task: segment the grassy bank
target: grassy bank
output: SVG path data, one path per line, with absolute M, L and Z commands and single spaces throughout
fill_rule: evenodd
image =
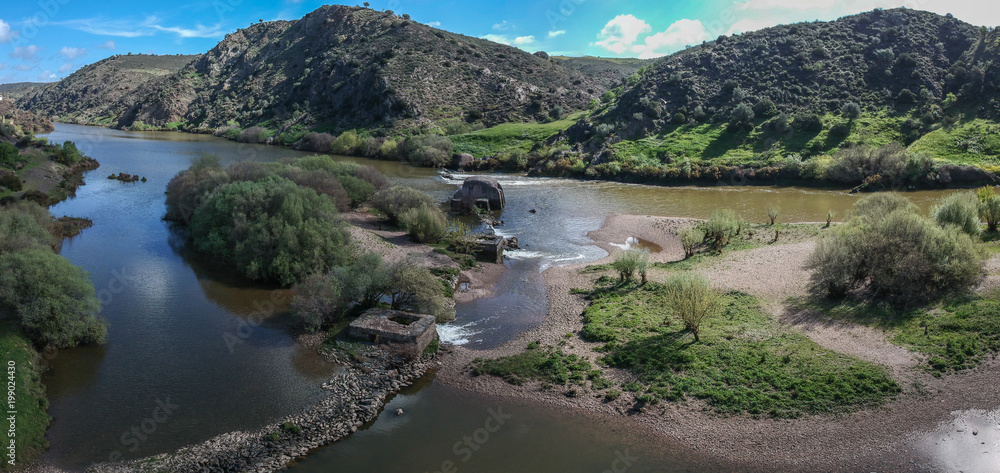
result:
M 720 413 L 796 417 L 803 414 L 838 412 L 881 403 L 901 389 L 882 367 L 825 349 L 803 335 L 781 328 L 763 312 L 754 296 L 734 292 L 723 295 L 722 312 L 702 323 L 700 343 L 696 343 L 680 321 L 665 310 L 665 287 L 659 284 L 650 283 L 640 286 L 606 286 L 596 288 L 590 295 L 593 304 L 584 312 L 583 338 L 604 343 L 602 363 L 632 371 L 639 380 L 624 387 L 646 402 L 682 401 L 690 397 L 704 400 Z
M 45 394 L 45 389 L 41 381 L 39 365 L 39 355 L 29 340 L 23 336 L 12 321 L 7 320 L 0 323 L 0 352 L 6 368 L 13 361 L 15 368 L 14 381 L 16 385 L 14 393 L 16 397 L 15 407 L 16 415 L 16 465 L 9 465 L 6 448 L 1 470 L 6 471 L 14 471 L 38 458 L 49 445 L 44 435 L 51 418 L 46 411 L 48 403 Z M 9 428 L 9 422 L 4 422 L 4 432 Z
M 968 296 L 943 301 L 930 307 L 907 309 L 901 309 L 885 304 L 844 301 L 835 304 L 827 301 L 812 301 L 804 303 L 812 309 L 821 311 L 836 319 L 858 323 L 886 330 L 886 338 L 893 343 L 924 355 L 926 368 L 938 375 L 973 368 L 1000 353 L 1000 294 L 994 293 L 986 296 Z

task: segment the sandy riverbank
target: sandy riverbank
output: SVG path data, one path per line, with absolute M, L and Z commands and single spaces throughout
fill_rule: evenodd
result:
M 828 348 L 889 366 L 905 392 L 884 406 L 836 416 L 812 416 L 791 420 L 756 419 L 746 416 L 724 417 L 712 414 L 698 400 L 682 405 L 666 403 L 636 413 L 634 399 L 627 393 L 609 404 L 595 391 L 571 399 L 558 389 L 542 390 L 538 383 L 515 387 L 490 376 L 472 377 L 465 368 L 475 357 L 491 358 L 519 353 L 531 340 L 554 345 L 582 328 L 581 314 L 587 303 L 581 296 L 569 294 L 571 287 L 590 288 L 599 274 L 579 274 L 586 265 L 610 262 L 610 257 L 598 262 L 551 268 L 544 273 L 549 302 L 549 315 L 544 323 L 496 349 L 479 351 L 457 347 L 446 359 L 437 379 L 448 384 L 491 396 L 570 409 L 584 415 L 599 416 L 611 422 L 628 422 L 636 440 L 651 435 L 754 469 L 799 471 L 947 471 L 971 455 L 999 458 L 996 445 L 985 446 L 977 442 L 950 442 L 949 447 L 929 448 L 936 436 L 972 436 L 971 431 L 958 432 L 965 416 L 959 411 L 975 410 L 994 411 L 1000 404 L 1000 383 L 996 383 L 1000 360 L 993 360 L 967 372 L 938 379 L 914 367 L 921 357 L 888 343 L 878 330 L 835 322 L 820 316 L 786 309 L 786 298 L 805 294 L 809 275 L 801 266 L 814 247 L 812 242 L 801 241 L 771 245 L 733 254 L 699 271 L 720 288 L 743 290 L 762 298 L 779 322 L 802 332 Z M 611 216 L 601 229 L 588 234 L 596 244 L 611 253 L 629 237 L 638 237 L 664 248 L 652 258 L 656 261 L 679 260 L 684 254 L 673 232 L 691 220 L 637 216 Z M 595 360 L 594 346 L 573 336 L 565 350 Z M 619 382 L 628 380 L 628 373 L 606 369 L 606 376 Z M 990 465 L 989 460 L 973 464 L 966 472 L 977 471 L 974 465 Z M 650 274 L 655 281 L 663 276 L 655 271 Z

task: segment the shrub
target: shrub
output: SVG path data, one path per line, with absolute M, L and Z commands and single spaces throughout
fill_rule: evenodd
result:
M 767 209 L 767 216 L 769 220 L 770 225 L 774 226 L 777 219 L 780 214 L 780 208 L 774 205 L 770 205 Z
M 818 132 L 822 131 L 823 127 L 822 119 L 819 115 L 812 113 L 804 113 L 796 116 L 793 123 L 796 127 L 809 132 Z
M 229 182 L 229 175 L 220 165 L 218 159 L 213 157 L 203 157 L 193 163 L 191 167 L 175 175 L 169 182 L 166 189 L 166 220 L 177 220 L 189 225 L 196 209 L 207 200 L 215 190 Z
M 16 173 L 4 170 L 0 170 L 0 187 L 3 187 L 13 192 L 17 192 L 23 189 L 23 183 Z
M 403 154 L 401 157 L 411 162 L 431 167 L 441 167 L 450 163 L 453 152 L 453 144 L 449 138 L 437 135 L 420 135 L 411 137 L 406 139 L 403 146 Z
M 450 307 L 443 295 L 439 281 L 429 270 L 410 258 L 388 265 L 388 285 L 386 293 L 390 300 L 392 309 L 401 310 L 424 314 L 434 315 L 438 322 L 446 322 L 454 319 L 454 308 Z
M 705 231 L 706 235 L 712 242 L 712 247 L 714 251 L 719 252 L 729 241 L 735 234 L 738 228 L 737 218 L 732 210 L 726 209 L 720 209 L 713 212 L 705 226 Z
M 778 110 L 774 102 L 767 98 L 763 98 L 754 105 L 753 110 L 754 114 L 758 117 L 765 118 L 769 118 L 778 114 Z
M 976 236 L 980 233 L 979 202 L 975 194 L 971 192 L 958 192 L 950 195 L 944 198 L 939 206 L 934 209 L 933 213 L 935 221 L 942 226 L 946 226 L 953 225 L 963 232 L 971 236 Z
M 986 221 L 988 231 L 992 232 L 996 232 L 999 224 L 1000 224 L 1000 198 L 993 196 L 979 203 L 979 214 L 980 218 Z
M 693 256 L 698 245 L 704 241 L 705 233 L 696 227 L 688 227 L 679 231 L 678 235 L 685 253 L 685 258 Z
M 49 249 L 28 249 L 23 251 L 10 252 L 0 255 L 0 301 L 11 309 L 23 330 L 36 344 L 63 348 L 85 343 L 104 343 L 107 329 L 97 316 L 101 307 L 88 274 Z
M 857 203 L 850 220 L 819 241 L 816 249 L 807 262 L 807 267 L 813 270 L 813 283 L 832 297 L 841 297 L 851 293 L 879 297 L 900 305 L 907 305 L 948 294 L 966 290 L 981 277 L 984 256 L 970 236 L 952 228 L 943 228 L 918 214 L 915 206 L 903 197 L 891 194 L 868 196 Z
M 434 205 L 433 199 L 430 195 L 418 190 L 403 186 L 395 186 L 382 190 L 376 193 L 372 199 L 372 203 L 374 207 L 384 213 L 391 222 L 395 223 L 399 223 L 399 218 L 405 211 L 425 205 L 430 206 Z
M 635 278 L 638 272 L 645 282 L 645 276 L 649 263 L 649 253 L 645 251 L 630 249 L 618 253 L 610 266 L 619 274 L 619 281 L 624 282 L 632 282 Z
M 854 102 L 846 102 L 841 108 L 841 114 L 846 118 L 850 120 L 856 119 L 861 116 L 862 111 L 860 105 Z
M 266 128 L 258 126 L 253 126 L 241 132 L 237 139 L 238 142 L 245 143 L 264 143 L 270 134 Z
M 354 130 L 349 130 L 342 133 L 331 143 L 329 151 L 335 154 L 346 155 L 353 155 L 363 143 L 361 139 Z
M 309 331 L 315 331 L 320 329 L 327 323 L 338 318 L 346 306 L 342 296 L 344 292 L 342 287 L 343 281 L 329 274 L 317 273 L 309 276 L 293 287 L 295 295 L 291 305 L 294 315 L 301 320 Z
M 53 153 L 52 158 L 57 162 L 64 165 L 70 166 L 79 162 L 82 158 L 82 156 L 75 144 L 71 141 L 65 141 L 61 147 L 57 144 L 53 146 L 52 153 Z
M 853 146 L 842 150 L 835 155 L 833 162 L 827 170 L 827 178 L 832 181 L 847 184 L 860 185 L 870 178 L 882 180 L 884 185 L 901 186 L 906 180 L 906 164 L 908 157 L 906 149 L 897 143 L 891 143 L 878 148 L 863 146 Z
M 50 230 L 52 221 L 48 211 L 38 205 L 26 203 L 19 203 L 12 206 L 0 208 L 0 254 L 35 248 L 43 248 L 50 247 L 55 243 Z
M 333 136 L 327 133 L 318 133 L 310 132 L 304 136 L 298 144 L 297 148 L 301 149 L 314 151 L 322 153 L 330 152 L 333 143 L 335 139 Z
M 407 231 L 414 240 L 421 243 L 435 243 L 441 240 L 445 236 L 447 229 L 447 219 L 441 210 L 435 206 L 425 205 L 421 205 L 420 207 L 408 209 L 399 216 L 399 222 Z
M 701 276 L 690 274 L 679 274 L 671 277 L 665 284 L 665 300 L 670 310 L 684 321 L 685 329 L 692 332 L 696 342 L 700 342 L 699 333 L 700 325 L 704 319 L 715 314 L 720 307 L 719 296 L 710 286 L 707 280 Z
M 752 126 L 755 115 L 754 111 L 751 109 L 749 105 L 741 103 L 734 109 L 731 123 L 736 126 L 744 127 L 748 127 Z
M 344 261 L 349 253 L 348 232 L 344 229 L 332 200 L 309 189 L 300 188 L 289 180 L 277 177 L 270 177 L 256 182 L 239 182 L 225 185 L 217 191 L 202 205 L 198 207 L 191 220 L 191 234 L 196 248 L 202 252 L 225 261 L 231 261 L 242 274 L 251 280 L 268 280 L 290 285 L 318 271 L 324 271 Z
M 0 142 L 0 166 L 11 168 L 13 168 L 19 156 L 19 150 L 13 145 L 6 142 Z
M 398 142 L 392 139 L 386 139 L 382 144 L 380 148 L 379 152 L 382 158 L 387 159 L 392 159 L 397 157 L 397 148 Z
M 358 168 L 354 171 L 354 176 L 367 182 L 373 186 L 376 191 L 390 187 L 390 182 L 386 176 L 370 165 L 366 165 Z

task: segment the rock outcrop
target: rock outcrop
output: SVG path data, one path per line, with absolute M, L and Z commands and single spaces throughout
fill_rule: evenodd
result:
M 496 178 L 485 176 L 475 176 L 465 179 L 462 188 L 455 193 L 451 201 L 451 210 L 461 213 L 474 213 L 477 207 L 487 211 L 502 210 L 505 205 L 504 190 Z

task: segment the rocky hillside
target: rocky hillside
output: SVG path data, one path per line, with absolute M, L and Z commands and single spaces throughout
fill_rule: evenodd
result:
M 5 97 L 0 103 L 0 140 L 12 143 L 17 143 L 20 139 L 26 135 L 49 132 L 54 129 L 51 121 L 35 114 L 16 107 L 14 102 Z
M 159 126 L 182 121 L 187 129 L 212 130 L 227 126 L 242 128 L 258 125 L 280 133 L 289 129 L 331 130 L 412 127 L 455 118 L 492 123 L 547 118 L 553 108 L 582 109 L 605 88 L 584 74 L 515 48 L 435 29 L 390 13 L 356 7 L 324 6 L 298 20 L 260 23 L 228 35 L 217 46 L 180 71 L 145 84 L 131 96 L 136 100 L 120 116 L 116 126 Z
M 16 83 L 12 83 L 0 84 L 0 96 L 7 98 L 19 99 L 35 88 L 46 85 L 48 83 L 28 82 L 20 82 Z
M 579 57 L 551 56 L 552 61 L 565 67 L 576 70 L 597 81 L 602 85 L 609 89 L 622 85 L 623 81 L 637 72 L 643 67 L 653 64 L 654 60 L 647 60 L 631 58 L 606 58 L 589 56 Z
M 952 93 L 961 102 L 974 106 L 976 113 L 993 118 L 1000 114 L 997 104 L 982 100 L 984 88 L 996 91 L 996 76 L 987 76 L 989 51 L 983 47 L 986 31 L 953 18 L 909 9 L 878 10 L 829 22 L 804 23 L 776 27 L 732 37 L 725 37 L 660 60 L 639 82 L 619 92 L 610 109 L 595 122 L 610 125 L 626 137 L 652 136 L 690 122 L 731 123 L 747 126 L 783 113 L 789 118 L 801 113 L 839 114 L 848 103 L 858 104 L 863 113 L 904 116 L 919 110 L 918 117 L 928 112 L 927 121 L 937 121 L 942 115 L 940 104 Z
M 163 55 L 130 54 L 113 56 L 82 68 L 61 81 L 29 89 L 18 105 L 42 115 L 53 117 L 60 121 L 90 124 L 109 124 L 116 120 L 134 103 L 131 93 L 148 81 L 175 73 L 198 56 L 186 55 Z

